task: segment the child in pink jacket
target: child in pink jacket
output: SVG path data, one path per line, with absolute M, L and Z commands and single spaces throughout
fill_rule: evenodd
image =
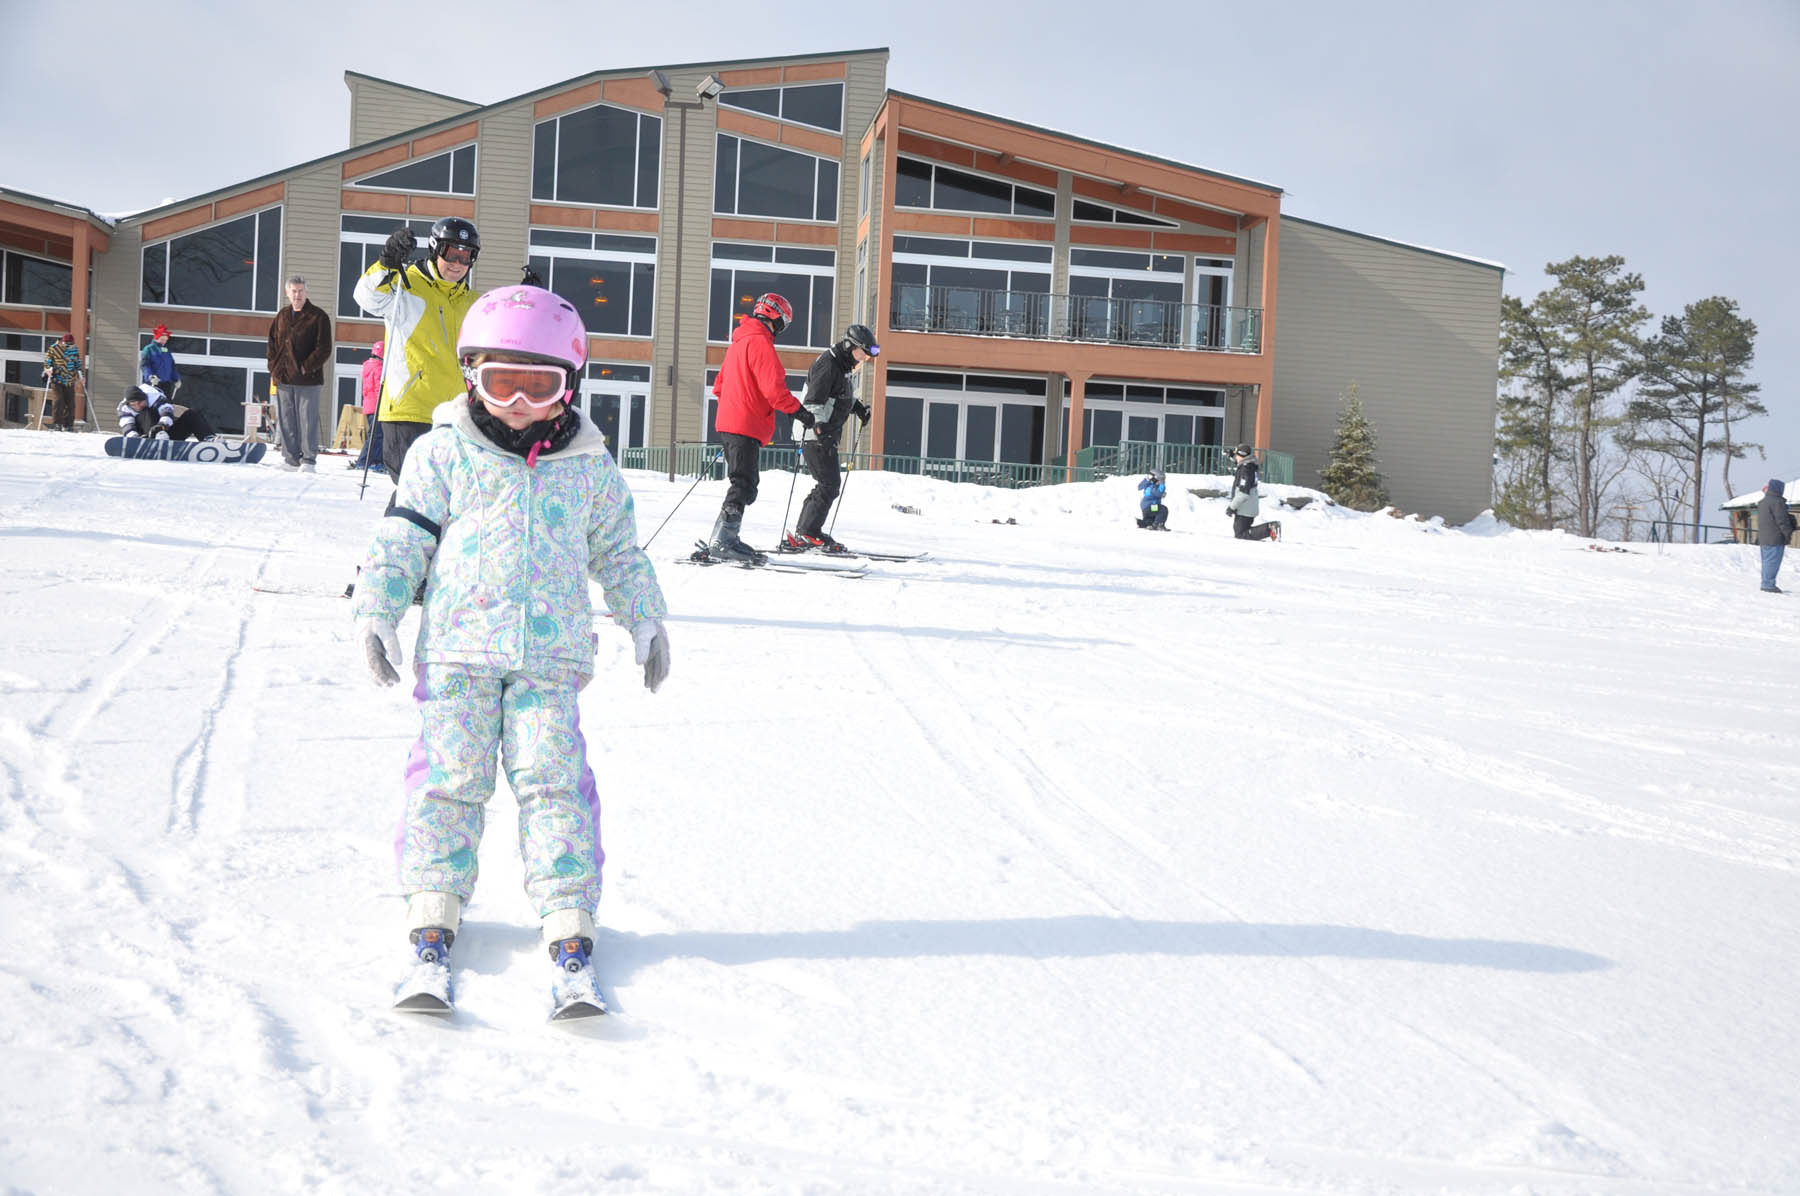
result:
M 363 452 L 347 467 L 352 470 L 363 469 L 372 452 L 375 470 L 385 472 L 382 466 L 382 431 L 380 422 L 375 418 L 381 394 L 381 378 L 384 365 L 385 341 L 376 341 L 372 347 L 370 358 L 363 363 L 361 374 L 361 410 L 365 417 L 367 428 Z

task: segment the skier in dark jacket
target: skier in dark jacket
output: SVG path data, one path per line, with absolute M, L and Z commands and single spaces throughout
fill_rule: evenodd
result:
M 854 323 L 834 347 L 823 352 L 811 366 L 801 404 L 813 415 L 815 423 L 802 433 L 802 458 L 815 486 L 802 504 L 794 533 L 788 534 L 783 547 L 795 550 L 821 548 L 828 552 L 844 552 L 843 547 L 824 530 L 824 521 L 841 490 L 839 443 L 843 426 L 853 413 L 866 427 L 871 415 L 870 408 L 851 394 L 850 376 L 856 368 L 879 354 L 880 348 L 868 326 Z
M 1780 593 L 1776 580 L 1788 542 L 1796 531 L 1796 519 L 1789 509 L 1784 495 L 1785 485 L 1780 479 L 1771 479 L 1764 488 L 1764 495 L 1756 507 L 1757 541 L 1761 551 L 1761 588 L 1763 592 Z
M 757 497 L 760 477 L 759 450 L 774 437 L 776 411 L 791 413 L 803 426 L 812 427 L 813 417 L 787 389 L 785 370 L 774 348 L 774 338 L 786 329 L 794 314 L 791 304 L 779 294 L 766 293 L 757 300 L 750 315 L 740 319 L 712 390 L 719 400 L 716 419 L 730 484 L 710 539 L 711 554 L 731 561 L 760 562 L 764 556 L 742 543 L 740 533 L 744 511 Z
M 1252 527 L 1259 510 L 1260 471 L 1251 445 L 1244 443 L 1236 446 L 1231 454 L 1235 469 L 1233 481 L 1226 512 L 1234 518 L 1234 537 L 1241 540 L 1279 540 L 1280 523 L 1273 521 Z
M 1141 515 L 1137 522 L 1138 527 L 1153 530 L 1167 530 L 1167 509 L 1164 501 L 1166 496 L 1166 477 L 1163 470 L 1157 469 L 1138 483 L 1138 488 L 1142 493 L 1140 500 Z

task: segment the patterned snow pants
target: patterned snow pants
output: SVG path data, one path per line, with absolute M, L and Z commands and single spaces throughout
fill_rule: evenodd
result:
M 600 807 L 593 773 L 588 766 L 577 701 L 580 677 L 574 669 L 557 675 L 493 674 L 466 665 L 428 664 L 419 667 L 414 696 L 422 715 L 423 729 L 408 758 L 405 775 L 405 812 L 394 844 L 401 892 L 452 892 L 468 902 L 475 888 L 486 803 L 495 790 L 499 761 L 518 802 L 518 834 L 526 893 L 541 917 L 560 909 L 596 910 L 600 897 L 603 860 L 599 827 Z

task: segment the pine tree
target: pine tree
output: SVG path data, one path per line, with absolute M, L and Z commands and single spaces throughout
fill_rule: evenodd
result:
M 1569 363 L 1569 412 L 1573 437 L 1574 501 L 1578 534 L 1588 537 L 1596 536 L 1605 498 L 1606 463 L 1600 460 L 1609 436 L 1624 422 L 1611 401 L 1642 367 L 1642 347 L 1637 331 L 1651 315 L 1636 299 L 1645 287 L 1641 276 L 1626 272 L 1624 259 L 1617 255 L 1597 258 L 1576 257 L 1544 267 L 1556 284 L 1537 301 L 1549 326 L 1556 330 Z
M 1373 511 L 1387 505 L 1388 497 L 1378 470 L 1377 439 L 1373 426 L 1364 414 L 1354 380 L 1344 398 L 1345 404 L 1337 425 L 1336 436 L 1327 466 L 1319 472 L 1324 491 L 1333 501 L 1356 510 Z
M 1683 462 L 1688 490 L 1693 496 L 1692 529 L 1697 540 L 1702 520 L 1701 494 L 1707 454 L 1716 454 L 1724 460 L 1723 481 L 1727 497 L 1731 492 L 1730 463 L 1763 446 L 1732 437 L 1733 422 L 1767 413 L 1758 384 L 1745 378 L 1753 358 L 1757 325 L 1739 314 L 1737 302 L 1720 296 L 1689 303 L 1680 317 L 1664 317 L 1660 334 L 1646 345 L 1644 382 L 1630 410 L 1646 427 L 1638 438 L 1638 446 L 1673 456 Z

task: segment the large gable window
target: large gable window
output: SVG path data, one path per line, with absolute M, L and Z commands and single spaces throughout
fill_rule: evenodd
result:
M 842 132 L 844 84 L 839 83 L 792 85 L 727 91 L 719 96 L 717 104 L 782 120 L 836 132 Z
M 141 303 L 158 305 L 267 312 L 276 312 L 280 301 L 281 206 L 275 207 L 144 246 L 142 253 Z
M 1081 199 L 1074 199 L 1071 218 L 1079 222 L 1119 224 L 1174 229 L 1179 227 L 1178 223 L 1166 219 L 1148 216 L 1129 209 L 1117 208 Z
M 396 167 L 355 180 L 348 185 L 357 188 L 459 195 L 473 195 L 475 191 L 476 146 L 471 144 L 447 152 L 410 161 Z
M 563 114 L 535 125 L 532 167 L 532 198 L 539 201 L 653 209 L 658 206 L 661 153 L 661 121 L 659 117 L 601 104 Z
M 985 176 L 914 158 L 899 157 L 894 188 L 896 206 L 1052 219 L 1055 213 L 1055 197 L 1053 193 L 1000 178 Z
M 836 221 L 840 168 L 837 161 L 724 134 L 718 134 L 715 170 L 715 214 L 803 220 Z

